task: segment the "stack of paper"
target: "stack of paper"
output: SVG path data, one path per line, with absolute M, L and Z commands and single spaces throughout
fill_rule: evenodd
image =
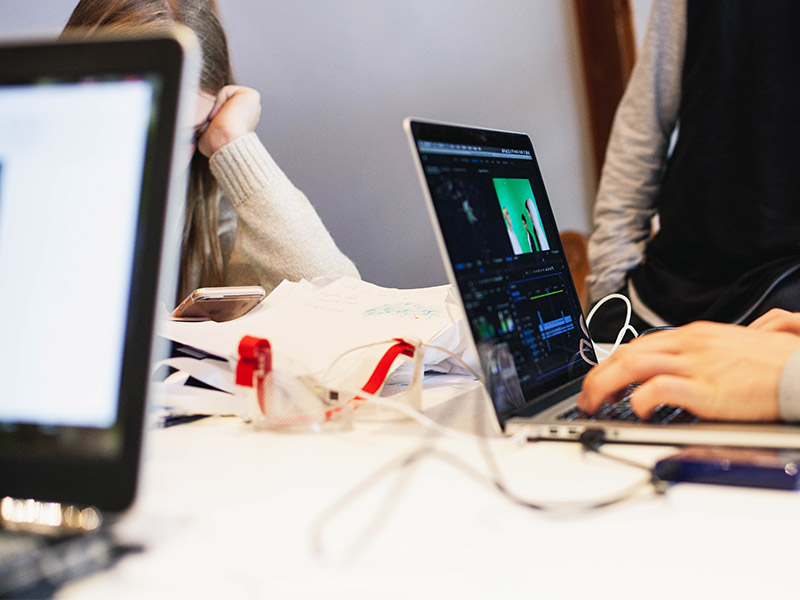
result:
M 474 354 L 464 356 L 470 346 L 467 341 L 465 320 L 460 305 L 453 300 L 448 285 L 415 289 L 384 288 L 353 278 L 319 279 L 294 283 L 285 281 L 251 312 L 236 320 L 222 323 L 210 322 L 181 322 L 164 319 L 159 324 L 158 333 L 165 338 L 229 360 L 226 362 L 184 358 L 172 359 L 166 363 L 178 370 L 160 389 L 162 395 L 186 394 L 187 390 L 175 390 L 190 375 L 219 390 L 230 393 L 234 390 L 233 373 L 239 341 L 245 335 L 267 338 L 273 348 L 273 367 L 299 375 L 323 373 L 343 354 L 354 348 L 399 338 L 437 345 L 465 358 L 473 366 L 478 362 Z M 464 372 L 463 367 L 446 353 L 429 349 L 424 353 L 424 369 L 442 372 Z M 354 381 L 368 377 L 375 364 L 369 356 L 360 372 L 353 372 Z M 238 403 L 229 399 L 230 410 L 237 413 Z

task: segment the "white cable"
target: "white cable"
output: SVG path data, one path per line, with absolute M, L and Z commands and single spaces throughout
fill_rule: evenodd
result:
M 347 349 L 334 358 L 326 369 L 321 374 L 317 376 L 317 379 L 321 380 L 325 378 L 336 365 L 336 363 L 346 356 L 357 351 L 376 346 L 397 344 L 399 339 L 401 339 L 405 342 L 411 344 L 416 347 L 420 347 L 424 344 L 416 338 L 410 338 L 412 341 L 402 338 L 397 339 L 383 340 L 369 343 Z
M 336 390 L 340 394 L 369 399 L 369 402 L 397 411 L 409 417 L 438 434 L 457 439 L 473 441 L 482 440 L 495 444 L 507 444 L 516 443 L 527 438 L 529 427 L 523 428 L 512 436 L 496 438 L 462 432 L 442 425 L 407 404 L 390 398 L 368 393 L 362 390 L 346 389 L 341 388 Z M 478 382 L 483 382 L 483 377 L 459 356 L 446 348 L 428 343 L 418 342 L 415 350 L 419 352 L 427 348 L 438 350 L 453 358 L 463 366 Z M 350 349 L 335 359 L 332 364 L 325 372 L 325 375 L 339 359 L 345 355 L 356 350 L 383 344 L 394 343 L 398 340 L 386 340 Z M 317 381 L 321 388 L 328 390 L 329 388 Z
M 586 356 L 585 351 L 589 344 L 588 340 L 581 338 L 579 346 L 579 353 L 582 359 L 587 363 L 593 366 L 597 366 L 597 361 L 594 360 Z M 593 348 L 596 351 L 601 350 L 604 352 L 608 352 L 599 348 Z
M 443 347 L 427 343 L 422 343 L 422 347 L 430 348 L 444 352 L 461 364 L 473 377 L 482 383 L 484 382 L 482 375 L 476 372 L 462 357 Z
M 626 304 L 626 316 L 624 324 L 618 333 L 615 341 L 611 349 L 607 350 L 602 348 L 595 347 L 595 351 L 603 354 L 607 356 L 613 353 L 619 346 L 622 342 L 626 333 L 630 331 L 634 337 L 638 337 L 639 335 L 635 328 L 631 325 L 632 309 L 630 301 L 625 295 L 614 293 L 606 296 L 596 303 L 589 313 L 586 320 L 588 328 L 592 318 L 599 307 L 609 300 L 614 299 L 620 299 Z M 583 357 L 583 349 L 581 346 L 581 353 Z
M 369 402 L 395 410 L 408 416 L 437 434 L 455 439 L 470 441 L 485 441 L 493 444 L 506 445 L 526 441 L 531 427 L 525 427 L 510 437 L 492 437 L 476 434 L 467 433 L 441 425 L 423 413 L 404 403 L 390 398 L 369 394 L 358 390 L 357 395 L 363 398 L 367 398 Z M 357 393 L 351 391 L 348 393 Z

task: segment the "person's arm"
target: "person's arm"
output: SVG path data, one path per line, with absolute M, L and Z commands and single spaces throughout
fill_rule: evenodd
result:
M 316 212 L 304 194 L 294 186 L 268 153 L 254 132 L 261 113 L 260 94 L 251 88 L 230 85 L 221 89 L 208 116 L 208 123 L 198 139 L 198 150 L 209 158 L 210 169 L 237 213 L 237 231 L 234 252 L 238 250 L 248 261 L 263 287 L 269 292 L 285 279 L 294 281 L 322 276 L 359 276 L 356 267 L 338 248 Z
M 589 254 L 591 273 L 587 279 L 592 303 L 609 294 L 618 291 L 623 285 L 626 273 L 641 262 L 645 246 L 651 232 L 651 220 L 655 212 L 655 201 L 678 113 L 686 31 L 686 1 L 654 0 L 643 45 L 625 92 L 615 115 L 594 209 L 593 230 L 589 242 Z
M 788 422 L 800 422 L 800 349 L 789 358 L 784 367 L 779 384 L 778 400 L 779 412 L 781 420 Z
M 254 133 L 248 133 L 225 145 L 211 156 L 210 166 L 222 189 L 237 211 L 238 227 L 236 244 L 256 272 L 262 286 L 269 291 L 285 279 L 294 281 L 322 276 L 346 276 L 360 277 L 356 267 L 338 248 L 313 207 L 304 194 L 294 186 L 272 158 Z
M 800 337 L 790 333 L 718 323 L 697 322 L 677 329 L 651 333 L 622 346 L 587 374 L 578 402 L 580 407 L 592 414 L 606 401 L 614 402 L 631 382 L 642 384 L 631 395 L 631 405 L 640 417 L 649 418 L 656 407 L 665 404 L 685 407 L 700 418 L 718 420 L 773 421 L 780 419 L 796 420 L 798 414 L 792 411 L 799 399 Z M 792 409 L 785 407 L 784 402 L 791 402 Z
M 778 399 L 779 411 L 782 420 L 789 422 L 800 422 L 800 350 L 790 357 L 783 369 L 779 385 Z M 800 335 L 800 313 L 791 312 L 781 309 L 773 309 L 750 323 L 749 328 L 773 331 L 780 331 Z

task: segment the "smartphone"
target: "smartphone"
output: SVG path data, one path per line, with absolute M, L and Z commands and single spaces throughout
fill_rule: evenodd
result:
M 795 451 L 765 450 L 712 447 L 691 447 L 659 461 L 654 468 L 655 475 L 667 481 L 704 483 L 792 490 L 797 489 L 800 482 L 800 453 Z
M 260 286 L 227 286 L 225 287 L 208 287 L 196 289 L 183 300 L 173 312 L 172 316 L 174 320 L 203 321 L 210 320 L 221 322 L 235 319 L 247 313 L 265 298 L 267 292 Z

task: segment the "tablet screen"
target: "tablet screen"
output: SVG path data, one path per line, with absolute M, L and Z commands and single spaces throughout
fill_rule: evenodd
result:
M 131 503 L 136 485 L 154 341 L 153 330 L 159 292 L 173 300 L 177 279 L 177 245 L 166 232 L 179 230 L 178 218 L 186 193 L 186 157 L 172 158 L 176 151 L 189 148 L 190 131 L 188 104 L 196 95 L 196 65 L 196 39 L 178 28 L 138 35 L 91 35 L 67 39 L 0 45 L 0 353 L 0 496 L 88 504 L 110 511 L 120 510 Z
M 0 87 L 0 282 L 0 319 L 8 344 L 0 344 L 0 421 L 7 424 L 63 425 L 98 428 L 112 427 L 117 418 L 117 404 L 136 229 L 149 121 L 154 91 L 152 81 L 133 79 L 118 81 L 93 81 Z

